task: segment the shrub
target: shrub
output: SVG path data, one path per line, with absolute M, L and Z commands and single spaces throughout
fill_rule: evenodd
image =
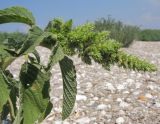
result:
M 145 30 L 141 30 L 139 34 L 139 40 L 144 41 L 160 41 L 160 30 L 156 29 L 158 30 L 154 29 L 143 29 Z
M 108 19 L 103 18 L 99 19 L 100 20 L 95 21 L 95 27 L 96 31 L 110 31 L 110 38 L 117 40 L 118 42 L 123 43 L 121 44 L 125 47 L 128 47 L 133 41 L 133 40 L 137 39 L 139 31 L 139 28 L 136 26 L 126 25 L 121 22 L 122 21 L 117 21 L 113 19 L 110 17 L 106 18 Z
M 32 15 L 28 10 L 22 7 L 12 7 L 0 11 L 0 24 L 4 23 L 15 22 L 24 23 L 29 25 L 30 29 L 25 40 L 22 46 L 18 50 L 5 48 L 5 46 L 1 47 L 0 52 L 0 111 L 2 120 L 6 119 L 7 115 L 10 114 L 11 116 L 11 120 L 13 124 L 33 124 L 37 120 L 39 124 L 50 112 L 52 108 L 49 93 L 50 85 L 49 81 L 51 76 L 50 70 L 54 64 L 59 63 L 61 70 L 63 81 L 63 95 L 62 118 L 63 120 L 67 118 L 72 111 L 75 102 L 77 91 L 76 75 L 76 71 L 72 61 L 68 56 L 72 55 L 77 54 L 81 57 L 84 62 L 91 64 L 91 59 L 97 62 L 107 69 L 109 69 L 110 65 L 116 63 L 120 66 L 127 68 L 138 70 L 149 71 L 156 71 L 156 67 L 153 65 L 134 56 L 128 55 L 118 49 L 122 46 L 117 42 L 109 38 L 108 39 L 109 33 L 105 31 L 101 32 L 94 32 L 95 28 L 93 24 L 87 24 L 73 28 L 72 25 L 72 20 L 65 22 L 61 20 L 57 19 L 50 21 L 47 27 L 43 30 L 36 26 L 34 17 Z M 25 54 L 25 63 L 22 65 L 18 81 L 13 78 L 13 76 L 6 68 L 13 60 Z M 40 65 L 40 58 L 35 48 L 35 47 L 39 45 L 49 48 L 52 52 L 47 66 Z M 18 103 L 19 106 L 16 106 L 17 98 L 19 98 Z M 29 53 L 33 53 L 34 57 L 29 55 Z

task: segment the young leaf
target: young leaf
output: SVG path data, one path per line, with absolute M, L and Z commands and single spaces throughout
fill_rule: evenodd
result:
M 25 54 L 33 51 L 37 44 L 39 44 L 40 41 L 37 41 L 38 37 L 40 37 L 43 33 L 43 32 L 39 27 L 35 26 L 34 26 L 29 30 L 29 34 L 27 38 L 27 39 L 22 46 L 22 47 L 18 52 L 17 54 L 20 55 L 24 53 Z
M 59 62 L 62 74 L 63 82 L 63 104 L 62 115 L 62 119 L 65 120 L 70 114 L 71 113 L 75 103 L 77 91 L 77 90 L 76 86 L 77 88 L 76 75 L 76 71 L 72 60 L 65 56 L 65 57 Z
M 35 20 L 31 12 L 26 9 L 22 7 L 16 6 L 8 8 L 1 10 L 0 11 L 0 24 L 14 22 L 24 23 L 30 25 L 30 26 L 35 25 Z
M 24 88 L 23 95 L 23 115 L 24 119 L 23 124 L 33 124 L 35 121 L 40 119 L 41 120 L 45 118 L 48 115 L 52 108 L 51 104 L 49 100 L 49 74 L 43 73 L 35 66 L 31 64 L 27 63 L 25 63 L 22 67 L 20 74 L 20 80 Z

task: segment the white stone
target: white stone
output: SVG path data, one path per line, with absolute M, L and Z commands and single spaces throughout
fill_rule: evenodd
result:
M 115 90 L 114 86 L 110 83 L 106 83 L 106 87 L 108 91 L 109 90 L 112 92 L 116 91 Z
M 118 84 L 117 87 L 118 90 L 122 90 L 125 89 L 125 86 L 121 84 Z
M 159 108 L 160 108 L 160 102 L 156 102 L 155 106 Z
M 93 86 L 92 83 L 88 82 L 86 84 L 88 88 L 91 88 Z
M 134 81 L 133 79 L 127 79 L 126 82 L 131 83 L 135 82 Z
M 64 122 L 60 121 L 56 121 L 53 123 L 58 124 L 62 124 Z
M 87 99 L 88 98 L 84 95 L 76 95 L 76 100 L 78 101 L 82 100 L 86 101 Z
M 78 119 L 75 121 L 79 124 L 87 124 L 91 121 L 90 120 L 88 117 L 85 117 Z
M 66 121 L 62 121 L 58 120 L 60 121 L 55 121 L 54 124 L 70 124 L 70 123 Z
M 93 100 L 97 101 L 99 98 L 98 97 L 94 97 Z
M 139 95 L 141 93 L 139 91 L 135 91 L 134 93 L 133 91 L 133 95 Z
M 136 89 L 141 88 L 139 87 L 143 84 L 139 83 L 136 83 L 135 85 Z
M 121 98 L 117 98 L 116 102 L 117 101 L 118 102 L 122 102 L 123 100 Z
M 149 93 L 146 93 L 145 95 L 146 97 L 151 99 L 152 98 L 154 97 Z
M 103 104 L 101 104 L 97 106 L 97 110 L 103 110 L 107 108 L 107 105 Z
M 118 113 L 118 115 L 125 115 L 125 112 L 122 110 L 121 109 Z
M 154 90 L 155 88 L 156 87 L 152 85 L 148 85 L 147 88 L 151 90 Z
M 123 117 L 120 117 L 116 119 L 116 124 L 123 124 L 125 121 Z
M 59 108 L 55 107 L 54 110 L 59 113 L 62 112 L 62 108 L 60 106 Z
M 137 74 L 137 78 L 139 78 L 143 76 L 141 75 L 143 74 L 139 73 Z
M 131 92 L 127 91 L 124 91 L 123 94 L 129 94 Z
M 91 106 L 92 105 L 96 102 L 94 101 L 90 101 L 87 105 Z
M 101 111 L 101 115 L 106 115 L 106 113 L 103 109 L 103 111 Z
M 119 105 L 120 107 L 125 108 L 129 106 L 129 104 L 123 101 L 121 101 Z

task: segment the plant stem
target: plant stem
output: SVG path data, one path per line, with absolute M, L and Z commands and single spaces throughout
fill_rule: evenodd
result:
M 12 102 L 10 98 L 10 96 L 8 100 L 9 103 L 11 116 L 12 119 L 15 119 L 16 115 L 15 117 L 14 108 Z

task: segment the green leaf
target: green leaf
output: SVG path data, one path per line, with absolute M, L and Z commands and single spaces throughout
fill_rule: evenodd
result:
M 32 124 L 36 121 L 38 120 L 42 120 L 48 115 L 52 108 L 52 106 L 49 100 L 49 86 L 50 88 L 49 81 L 49 75 L 51 74 L 43 73 L 35 66 L 31 64 L 27 63 L 26 63 L 22 65 L 22 68 L 20 74 L 20 81 L 21 81 L 24 88 L 23 99 L 23 114 L 24 120 L 23 124 Z
M 76 73 L 75 66 L 73 65 L 73 61 L 67 57 L 66 56 L 59 62 L 62 74 L 63 82 L 63 104 L 62 115 L 62 119 L 65 120 L 70 114 L 71 113 L 75 103 L 77 91 Z
M 46 70 L 47 71 L 51 69 L 51 67 L 64 58 L 64 54 L 62 49 L 60 45 L 58 43 L 57 46 L 56 44 L 54 48 L 52 48 L 52 52 L 50 56 L 50 57 Z
M 13 57 L 4 56 L 4 58 L 2 58 L 2 65 L 1 63 L 0 68 L 5 69 L 17 58 Z
M 8 84 L 7 79 L 7 78 L 1 69 L 0 71 L 0 112 L 2 112 L 3 106 L 7 101 L 9 97 L 10 91 L 8 88 L 7 82 Z
M 33 51 L 35 48 L 41 41 L 36 40 L 43 34 L 43 32 L 39 27 L 35 26 L 34 26 L 29 30 L 29 34 L 27 38 L 27 39 L 22 46 L 22 48 L 18 51 L 18 55 L 20 55 L 24 53 L 25 54 L 26 54 Z
M 22 7 L 16 6 L 8 8 L 1 10 L 0 11 L 0 24 L 14 22 L 24 23 L 30 25 L 30 26 L 35 25 L 35 20 L 31 12 L 26 9 Z

